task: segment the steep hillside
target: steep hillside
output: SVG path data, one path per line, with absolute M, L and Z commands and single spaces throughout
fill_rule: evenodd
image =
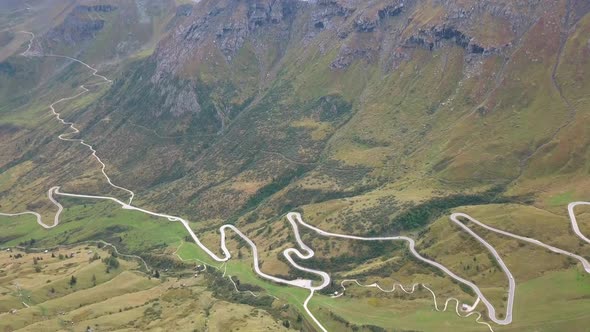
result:
M 26 15 L 0 16 L 0 140 L 0 206 L 2 211 L 36 210 L 51 220 L 56 209 L 46 196 L 52 186 L 61 186 L 65 192 L 112 195 L 126 201 L 130 193 L 107 184 L 100 166 L 86 147 L 56 138 L 68 131 L 47 108 L 54 101 L 81 93 L 84 84 L 90 91 L 55 107 L 65 120 L 74 122 L 81 132 L 67 136 L 91 143 L 113 182 L 136 192 L 136 205 L 185 218 L 209 247 L 219 246 L 218 226 L 228 223 L 237 225 L 263 249 L 261 268 L 276 275 L 299 277 L 281 253 L 295 242 L 283 215 L 291 210 L 300 210 L 309 223 L 327 230 L 360 235 L 412 235 L 424 252 L 476 281 L 501 309 L 506 305 L 504 276 L 477 241 L 463 237 L 445 216 L 451 211 L 463 210 L 524 236 L 538 229 L 540 234 L 553 233 L 567 249 L 585 256 L 587 248 L 571 238 L 565 217 L 567 202 L 590 198 L 590 106 L 588 95 L 590 84 L 590 5 L 584 0 L 425 0 L 234 0 L 164 1 L 91 0 L 62 2 L 60 9 L 41 15 L 46 2 L 36 1 Z M 318 249 L 318 256 L 305 264 L 328 267 L 338 281 L 351 277 L 391 279 L 412 283 L 421 278 L 445 295 L 466 298 L 472 294 L 409 258 L 403 245 L 372 244 L 322 239 L 304 231 L 304 239 Z M 570 261 L 488 234 L 503 256 L 516 252 L 540 261 L 535 271 L 525 259 L 514 258 L 509 262 L 523 288 L 561 278 L 573 280 L 579 271 Z M 346 307 L 333 306 L 326 291 L 320 300 L 333 329 L 369 326 L 366 317 L 347 317 Z M 177 234 L 174 239 L 126 248 L 140 254 L 147 250 L 180 250 L 184 241 Z M 413 324 L 408 310 L 400 309 L 405 317 L 396 322 L 408 329 L 430 328 Z M 96 229 L 97 236 L 120 237 L 125 231 L 117 228 Z M 523 315 L 520 327 L 535 326 L 540 318 Z M 75 239 L 94 238 L 75 225 Z M 47 21 L 36 29 L 29 23 L 42 16 Z M 6 9 L 20 10 L 17 3 L 7 2 Z M 6 240 L 23 240 L 22 231 Z M 19 30 L 34 30 L 34 39 Z M 237 240 L 233 248 L 239 250 L 245 245 Z M 92 76 L 93 68 L 106 77 Z
M 289 197 L 312 197 L 313 202 L 339 196 L 356 196 L 375 190 L 401 194 L 404 187 L 423 192 L 410 200 L 428 199 L 434 192 L 481 191 L 492 186 L 503 186 L 513 194 L 536 194 L 557 178 L 582 176 L 587 169 L 587 151 L 580 151 L 576 158 L 557 144 L 577 124 L 583 123 L 584 109 L 582 83 L 571 84 L 569 72 L 584 57 L 574 56 L 572 37 L 586 22 L 580 20 L 588 9 L 582 2 L 481 2 L 476 6 L 454 1 L 421 2 L 393 1 L 353 2 L 320 1 L 314 4 L 297 1 L 259 2 L 205 1 L 177 13 L 174 32 L 163 39 L 152 56 L 131 65 L 97 106 L 86 110 L 86 133 L 97 138 L 107 132 L 110 138 L 98 146 L 122 173 L 121 180 L 132 187 L 161 193 L 145 201 L 165 201 L 171 192 L 181 190 L 181 208 L 202 218 L 230 217 L 247 206 L 253 196 L 273 181 L 291 184 L 276 204 L 289 205 Z M 550 163 L 541 161 L 549 155 L 562 157 Z M 126 174 L 142 174 L 131 180 Z
M 213 279 L 220 278 L 214 273 L 202 273 L 196 277 L 189 273 L 155 278 L 147 274 L 131 259 L 118 256 L 110 247 L 104 247 L 101 242 L 98 246 L 71 246 L 55 248 L 49 252 L 42 252 L 18 250 L 0 252 L 0 313 L 2 329 L 8 331 L 23 329 L 54 331 L 66 329 L 84 330 L 115 329 L 125 326 L 135 329 L 168 329 L 178 324 L 190 324 L 200 330 L 220 331 L 242 327 L 253 330 L 289 331 L 264 309 L 253 309 L 247 305 L 229 302 L 226 294 L 213 294 L 204 287 Z M 27 307 L 20 309 L 25 302 Z

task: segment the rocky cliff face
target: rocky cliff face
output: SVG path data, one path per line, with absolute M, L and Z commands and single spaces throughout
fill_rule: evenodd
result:
M 38 34 L 35 50 L 39 52 L 69 55 L 95 61 L 113 60 L 117 58 L 125 58 L 130 54 L 137 51 L 151 40 L 153 32 L 160 33 L 160 21 L 167 20 L 176 9 L 175 2 L 170 0 L 145 0 L 129 1 L 107 0 L 82 0 L 74 2 L 67 6 L 54 18 L 55 23 L 44 35 Z
M 237 91 L 232 97 L 221 91 L 225 98 L 245 100 L 252 97 L 252 84 L 258 86 L 273 70 L 272 66 L 277 63 L 288 48 L 305 48 L 315 44 L 322 50 L 338 49 L 329 65 L 332 70 L 344 70 L 356 62 L 379 63 L 386 71 L 396 67 L 399 62 L 412 57 L 412 49 L 418 47 L 432 51 L 447 45 L 456 45 L 465 49 L 467 54 L 486 56 L 493 54 L 508 54 L 513 43 L 539 18 L 540 8 L 547 10 L 555 5 L 547 1 L 482 1 L 468 5 L 463 2 L 451 0 L 428 1 L 402 0 L 361 1 L 323 0 L 315 2 L 305 2 L 294 0 L 262 0 L 238 1 L 234 0 L 214 1 L 209 0 L 192 5 L 183 5 L 177 9 L 174 29 L 159 45 L 152 58 L 156 67 L 149 81 L 155 85 L 168 85 L 172 77 L 193 80 L 200 77 L 203 72 L 216 73 L 218 81 L 210 84 L 218 86 L 219 81 L 225 81 L 224 85 L 230 84 Z M 235 58 L 245 48 L 254 54 L 241 65 L 256 69 L 256 74 L 247 81 L 248 87 L 231 77 L 221 78 L 237 62 Z M 198 112 L 201 108 L 194 94 L 184 90 L 173 95 L 184 96 L 175 103 L 167 96 L 166 108 L 171 109 L 173 114 L 181 114 L 188 111 Z M 500 30 L 492 39 L 480 28 L 480 22 L 484 19 Z M 241 103 L 227 104 L 217 111 L 220 122 L 224 112 L 234 113 Z M 278 58 L 269 60 L 263 49 L 272 49 Z
M 359 59 L 372 62 L 395 57 L 406 58 L 407 54 L 399 54 L 401 50 L 417 47 L 433 50 L 449 43 L 458 45 L 472 54 L 502 53 L 512 46 L 540 16 L 543 10 L 555 10 L 555 2 L 538 0 L 520 1 L 493 0 L 470 3 L 453 0 L 419 1 L 403 0 L 359 1 L 325 0 L 310 3 L 295 0 L 243 1 L 203 1 L 190 9 L 183 7 L 182 12 L 185 18 L 170 37 L 161 43 L 154 57 L 158 67 L 152 80 L 157 81 L 165 74 L 175 74 L 185 69 L 187 63 L 202 64 L 208 57 L 215 56 L 213 52 L 221 52 L 225 58 L 223 62 L 231 62 L 236 53 L 248 42 L 255 44 L 266 38 L 291 38 L 290 44 L 303 45 L 302 41 L 323 43 L 322 48 L 339 47 L 340 51 L 330 64 L 334 70 L 343 70 Z M 489 35 L 481 25 L 482 19 L 499 32 Z M 289 24 L 297 19 L 300 19 L 297 33 Z
M 289 17 L 293 16 L 301 4 L 297 0 L 279 1 L 238 1 L 227 0 L 223 1 L 204 1 L 193 8 L 184 7 L 181 12 L 184 17 L 167 39 L 161 42 L 153 57 L 158 64 L 152 81 L 156 82 L 165 74 L 176 74 L 186 66 L 187 62 L 194 62 L 201 64 L 216 55 L 212 51 L 223 53 L 226 62 L 230 62 L 248 39 L 262 36 L 261 30 L 273 30 L 277 32 L 284 31 L 288 34 Z M 280 34 L 273 37 L 280 38 Z
M 46 41 L 55 43 L 62 42 L 68 45 L 76 45 L 80 43 L 94 38 L 98 32 L 104 28 L 105 22 L 99 15 L 92 15 L 92 13 L 108 13 L 117 9 L 114 5 L 93 5 L 92 6 L 80 5 L 76 6 L 66 17 L 63 22 L 63 23 L 49 31 L 46 35 Z
M 419 49 L 431 52 L 450 47 L 458 47 L 464 50 L 465 75 L 478 69 L 472 67 L 492 56 L 509 57 L 525 33 L 548 11 L 562 11 L 562 3 L 546 0 L 489 0 L 473 3 L 456 0 L 376 0 L 372 1 L 350 0 L 320 0 L 313 2 L 293 0 L 204 0 L 198 3 L 178 6 L 173 19 L 169 24 L 170 31 L 160 42 L 149 60 L 149 70 L 142 73 L 145 91 L 152 91 L 151 95 L 158 95 L 162 103 L 149 112 L 158 117 L 168 114 L 178 117 L 200 114 L 205 109 L 218 122 L 215 131 L 223 128 L 260 93 L 273 77 L 294 59 L 285 60 L 288 54 L 297 57 L 316 49 L 323 55 L 330 54 L 331 60 L 325 65 L 333 72 L 345 71 L 356 63 L 379 66 L 383 72 L 393 72 L 401 63 L 412 59 Z M 80 21 L 80 13 L 116 10 L 111 6 L 83 6 L 75 10 L 60 29 L 60 34 L 73 41 L 87 38 L 102 27 L 102 22 L 94 20 Z M 588 8 L 581 1 L 575 1 L 570 5 L 578 8 Z M 210 107 L 203 107 L 203 98 L 207 98 Z

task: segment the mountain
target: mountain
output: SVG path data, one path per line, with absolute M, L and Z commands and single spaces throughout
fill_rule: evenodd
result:
M 250 199 L 265 187 L 298 171 L 297 177 L 285 180 L 270 206 L 286 205 L 295 197 L 317 202 L 333 196 L 366 196 L 373 191 L 397 196 L 408 187 L 426 192 L 412 200 L 428 199 L 434 190 L 446 193 L 483 190 L 500 185 L 511 195 L 538 195 L 539 189 L 554 194 L 546 185 L 559 189 L 587 173 L 587 152 L 584 144 L 558 144 L 572 139 L 578 125 L 584 124 L 583 77 L 584 66 L 585 44 L 573 41 L 585 21 L 579 21 L 589 9 L 583 2 L 481 2 L 476 6 L 453 1 L 436 2 L 380 1 L 367 2 L 235 1 L 205 1 L 178 11 L 173 21 L 177 26 L 161 40 L 152 55 L 130 65 L 100 102 L 105 105 L 86 111 L 87 133 L 96 139 L 106 131 L 111 138 L 100 143 L 117 170 L 143 174 L 125 184 L 158 193 L 151 200 L 166 201 L 174 191 L 181 191 L 184 213 L 197 213 L 199 218 L 228 218 L 240 213 Z M 283 211 L 277 206 L 272 213 Z
M 125 201 L 129 192 L 110 186 L 85 147 L 55 139 L 67 131 L 46 108 L 51 102 L 76 94 L 81 84 L 91 90 L 74 101 L 58 105 L 63 118 L 75 123 L 80 132 L 69 136 L 92 143 L 114 184 L 134 190 L 136 205 L 186 218 L 212 248 L 218 246 L 217 227 L 227 223 L 239 226 L 261 247 L 262 269 L 278 275 L 299 276 L 281 254 L 295 242 L 283 214 L 297 209 L 309 223 L 326 230 L 362 236 L 409 235 L 418 237 L 422 252 L 483 285 L 500 309 L 506 306 L 502 273 L 474 239 L 467 239 L 448 223 L 447 212 L 460 210 L 521 235 L 533 233 L 546 240 L 550 232 L 583 255 L 588 251 L 568 237 L 565 204 L 590 197 L 589 64 L 590 4 L 584 0 L 362 0 L 203 0 L 199 1 L 113 0 L 58 1 L 59 7 L 37 0 L 21 13 L 20 3 L 8 1 L 0 7 L 20 14 L 0 16 L 0 140 L 0 208 L 11 211 L 35 210 L 50 220 L 56 207 L 46 198 L 49 187 L 60 186 L 64 192 L 111 195 Z M 424 274 L 448 296 L 466 297 L 470 293 L 453 283 L 439 281 L 436 273 L 408 259 L 403 246 L 348 243 L 303 234 L 319 254 L 309 265 L 329 267 L 334 280 L 360 275 L 414 282 L 414 274 Z M 517 280 L 534 283 L 548 276 L 538 271 L 561 273 L 572 266 L 488 233 L 502 253 L 517 253 L 542 260 L 536 270 L 518 260 L 511 261 Z M 351 325 L 390 327 L 383 320 L 373 325 L 358 317 L 346 318 L 346 311 L 327 310 L 321 314 L 337 330 Z M 151 250 L 165 256 L 179 243 L 169 240 L 126 249 L 138 254 Z M 86 67 L 65 59 L 40 55 L 65 55 L 88 63 L 114 82 L 94 86 L 99 81 Z M 126 230 L 111 228 L 98 233 L 110 239 L 120 237 Z M 530 330 L 540 317 L 524 318 L 521 327 Z M 34 32 L 28 57 L 18 55 L 27 49 L 29 36 L 19 30 Z M 77 240 L 98 239 L 99 234 L 70 235 Z M 431 330 L 404 321 L 400 328 Z M 9 240 L 20 242 L 28 236 L 20 232 Z M 65 198 L 71 209 L 82 203 Z M 474 256 L 479 263 L 465 263 Z M 553 220 L 563 226 L 556 231 Z

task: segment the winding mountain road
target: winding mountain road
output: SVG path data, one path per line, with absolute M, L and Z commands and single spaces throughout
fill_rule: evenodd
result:
M 59 224 L 59 218 L 63 210 L 63 206 L 59 202 L 54 199 L 53 194 L 58 187 L 53 187 L 48 190 L 47 194 L 49 199 L 52 203 L 58 207 L 58 210 L 55 215 L 53 224 L 49 225 L 45 224 L 42 220 L 42 216 L 39 213 L 31 211 L 27 211 L 19 213 L 12 213 L 14 214 L 6 213 L 0 213 L 0 216 L 5 216 L 10 217 L 26 215 L 32 215 L 36 217 L 36 220 L 39 225 L 44 228 L 47 229 L 53 228 Z
M 586 202 L 578 201 L 577 202 L 573 202 L 568 204 L 568 212 L 572 227 L 572 229 L 576 235 L 584 241 L 590 244 L 590 239 L 589 239 L 584 235 L 582 233 L 579 228 L 578 224 L 574 210 L 576 206 L 583 205 L 589 205 L 590 207 L 590 202 Z
M 466 315 L 462 315 L 459 310 L 460 301 L 453 297 L 447 298 L 442 309 L 439 309 L 435 292 L 430 288 L 424 284 L 420 284 L 416 283 L 412 284 L 411 289 L 407 290 L 401 283 L 394 283 L 391 289 L 385 289 L 376 283 L 366 285 L 361 283 L 356 279 L 343 279 L 340 284 L 343 290 L 342 292 L 332 298 L 340 297 L 346 290 L 345 283 L 355 283 L 357 286 L 365 288 L 376 288 L 385 293 L 394 293 L 398 288 L 406 294 L 413 294 L 419 286 L 427 290 L 432 295 L 434 308 L 438 312 L 444 312 L 447 310 L 449 303 L 454 301 L 456 303 L 455 307 L 455 311 L 458 316 L 464 318 L 468 317 L 472 315 L 477 314 L 476 323 L 486 326 L 491 332 L 493 332 L 492 326 L 488 323 L 481 320 L 482 316 L 481 313 L 474 311 L 477 305 L 480 302 L 479 297 L 474 304 L 470 306 L 467 305 L 463 311 Z
M 300 265 L 293 259 L 293 255 L 302 260 L 307 260 L 314 257 L 314 251 L 302 241 L 299 230 L 299 224 L 321 236 L 362 241 L 402 241 L 407 242 L 410 253 L 417 259 L 440 270 L 456 281 L 469 287 L 478 295 L 474 304 L 466 307 L 467 316 L 478 313 L 473 311 L 480 301 L 485 305 L 490 320 L 497 324 L 506 325 L 512 323 L 512 314 L 515 291 L 515 279 L 494 247 L 461 222 L 460 218 L 471 222 L 490 231 L 543 247 L 556 253 L 566 255 L 580 261 L 586 271 L 590 273 L 590 263 L 580 256 L 543 243 L 537 240 L 490 227 L 463 213 L 452 213 L 450 220 L 488 249 L 497 261 L 507 277 L 509 284 L 507 305 L 505 318 L 499 320 L 494 307 L 477 286 L 472 282 L 459 276 L 443 265 L 421 255 L 415 248 L 415 240 L 405 236 L 375 237 L 365 237 L 328 232 L 304 222 L 300 214 L 295 212 L 288 213 L 287 218 L 291 225 L 298 248 L 288 248 L 283 251 L 283 255 L 294 268 L 317 276 L 322 281 L 318 284 L 308 279 L 287 280 L 261 272 L 257 245 L 234 225 L 227 224 L 220 227 L 220 247 L 223 255 L 218 255 L 204 245 L 191 228 L 187 220 L 177 216 L 155 212 L 131 205 L 135 196 L 133 191 L 114 184 L 106 172 L 106 166 L 98 156 L 94 147 L 83 140 L 65 137 L 81 133 L 74 123 L 65 121 L 55 109 L 57 104 L 74 99 L 89 91 L 86 87 L 91 85 L 106 84 L 113 82 L 104 76 L 97 74 L 98 70 L 80 60 L 66 56 L 56 55 L 40 55 L 30 51 L 33 41 L 34 33 L 26 32 L 32 36 L 27 49 L 21 56 L 48 56 L 68 59 L 83 65 L 92 71 L 93 76 L 100 78 L 102 82 L 89 85 L 81 85 L 81 92 L 73 96 L 60 99 L 52 103 L 49 108 L 58 121 L 69 128 L 70 132 L 57 136 L 60 140 L 78 143 L 88 148 L 92 156 L 100 163 L 102 173 L 111 187 L 124 191 L 130 195 L 129 199 L 125 202 L 117 198 L 107 196 L 78 194 L 62 192 L 59 187 L 51 187 L 48 192 L 48 199 L 58 207 L 52 226 L 44 224 L 40 214 L 30 211 L 12 214 L 0 213 L 3 216 L 16 216 L 30 214 L 35 216 L 39 225 L 47 229 L 55 227 L 59 224 L 59 217 L 64 208 L 55 200 L 53 195 L 85 199 L 108 200 L 120 205 L 123 209 L 136 211 L 182 224 L 195 243 L 213 259 L 218 262 L 227 262 L 232 256 L 226 245 L 227 230 L 230 230 L 243 239 L 251 248 L 253 259 L 253 269 L 261 278 L 278 283 L 307 289 L 311 292 L 304 302 L 304 309 L 321 331 L 328 331 L 309 309 L 309 303 L 316 291 L 323 289 L 330 284 L 330 275 L 324 271 L 307 268 Z M 589 239 L 580 232 L 574 212 L 574 208 L 579 205 L 590 205 L 590 202 L 572 202 L 568 207 L 571 224 L 576 235 L 589 244 Z M 436 302 L 436 296 L 432 290 L 423 284 L 422 286 L 433 294 L 435 310 L 440 311 Z M 444 311 L 450 301 L 457 301 L 456 312 L 460 316 L 458 299 L 450 298 L 445 303 Z M 387 292 L 374 283 L 365 287 L 376 287 Z M 480 323 L 481 314 L 476 321 Z M 412 293 L 416 286 L 412 285 Z M 485 323 L 488 327 L 492 330 L 489 324 Z
M 79 85 L 79 87 L 82 91 L 72 96 L 62 98 L 50 104 L 49 107 L 52 113 L 60 123 L 69 127 L 70 132 L 58 135 L 58 138 L 63 141 L 76 142 L 88 148 L 91 152 L 93 157 L 101 166 L 101 172 L 111 187 L 127 192 L 130 196 L 128 202 L 131 203 L 135 196 L 134 192 L 126 188 L 114 184 L 106 172 L 106 166 L 102 160 L 98 157 L 97 152 L 92 145 L 85 142 L 85 140 L 81 139 L 68 138 L 67 136 L 75 135 L 80 133 L 80 131 L 73 122 L 69 122 L 63 119 L 60 113 L 56 111 L 55 106 L 63 102 L 73 100 L 90 91 L 87 87 L 95 86 L 112 83 L 113 81 L 102 75 L 98 74 L 98 69 L 97 69 L 82 61 L 72 57 L 61 55 L 56 55 L 52 54 L 44 55 L 37 54 L 30 51 L 35 37 L 34 33 L 26 31 L 20 31 L 23 33 L 29 34 L 31 38 L 25 51 L 21 53 L 22 56 L 29 57 L 50 57 L 61 58 L 73 61 L 82 65 L 91 71 L 91 75 L 102 80 L 96 83 Z

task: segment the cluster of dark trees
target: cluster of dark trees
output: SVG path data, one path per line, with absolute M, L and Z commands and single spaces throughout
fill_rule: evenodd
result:
M 384 224 L 379 230 L 374 230 L 372 235 L 412 230 L 420 228 L 425 226 L 441 216 L 448 213 L 450 209 L 462 206 L 473 205 L 494 204 L 515 202 L 524 203 L 529 203 L 526 197 L 509 197 L 503 195 L 504 187 L 498 186 L 482 193 L 468 194 L 460 194 L 441 197 L 437 197 L 411 207 L 393 218 L 389 222 Z

